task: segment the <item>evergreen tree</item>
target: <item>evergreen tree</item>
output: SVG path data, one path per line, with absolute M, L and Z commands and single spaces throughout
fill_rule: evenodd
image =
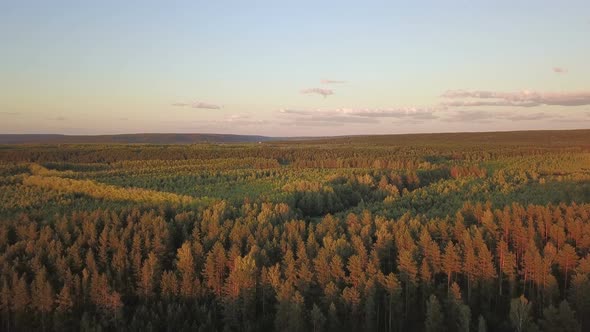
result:
M 443 331 L 444 323 L 444 316 L 441 309 L 440 304 L 438 300 L 435 295 L 431 295 L 427 303 L 426 313 L 425 328 L 425 332 L 430 332 Z
M 314 303 L 312 309 L 310 313 L 310 317 L 312 326 L 312 331 L 315 332 L 322 332 L 324 328 L 325 322 L 326 324 L 326 319 L 325 317 L 318 306 Z
M 442 270 L 446 273 L 447 277 L 447 288 L 450 287 L 452 278 L 454 273 L 459 273 L 461 270 L 461 260 L 459 255 L 453 243 L 449 241 L 446 246 L 445 249 L 442 261 Z
M 560 331 L 569 332 L 577 332 L 581 331 L 580 325 L 576 319 L 574 313 L 570 307 L 568 302 L 564 300 L 560 304 L 558 309 L 551 305 L 543 310 L 543 318 L 540 323 L 541 328 L 545 332 L 556 332 Z

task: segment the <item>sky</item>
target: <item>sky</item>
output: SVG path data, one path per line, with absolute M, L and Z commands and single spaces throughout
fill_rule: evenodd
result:
M 218 133 L 281 136 L 308 136 L 590 128 L 590 0 L 402 1 L 148 1 L 59 1 L 0 0 L 0 134 L 36 133 L 89 134 L 146 133 Z

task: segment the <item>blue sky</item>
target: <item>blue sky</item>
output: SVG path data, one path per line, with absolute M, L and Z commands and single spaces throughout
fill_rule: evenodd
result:
M 0 133 L 51 133 L 84 134 L 155 132 L 210 132 L 282 136 L 536 129 L 590 128 L 590 1 L 170 1 L 0 1 Z

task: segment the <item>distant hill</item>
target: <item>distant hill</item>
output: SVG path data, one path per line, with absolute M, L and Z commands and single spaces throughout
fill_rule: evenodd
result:
M 152 144 L 184 144 L 207 143 L 231 143 L 254 142 L 264 142 L 278 139 L 264 136 L 245 135 L 213 134 L 182 134 L 166 133 L 160 134 L 151 133 L 147 134 L 131 134 L 109 135 L 70 135 L 48 134 L 0 134 L 0 144 L 59 144 L 114 143 L 133 144 L 131 143 Z
M 439 133 L 417 134 L 368 135 L 330 137 L 310 139 L 306 140 L 305 144 L 331 144 L 346 145 L 355 144 L 378 145 L 390 145 L 394 146 L 405 145 L 471 145 L 480 145 L 484 146 L 497 145 L 506 145 L 547 146 L 558 147 L 565 146 L 570 147 L 577 146 L 590 147 L 590 129 L 580 129 L 576 130 L 545 130 L 523 131 L 479 132 Z
M 553 130 L 531 131 L 481 132 L 410 134 L 375 135 L 343 136 L 321 137 L 275 137 L 251 135 L 159 133 L 104 135 L 70 135 L 48 134 L 0 134 L 0 144 L 188 144 L 211 143 L 241 143 L 272 142 L 278 144 L 332 144 L 341 145 L 356 144 L 379 145 L 451 145 L 464 144 L 487 145 L 525 145 L 548 146 L 579 146 L 590 147 L 590 129 L 581 130 Z

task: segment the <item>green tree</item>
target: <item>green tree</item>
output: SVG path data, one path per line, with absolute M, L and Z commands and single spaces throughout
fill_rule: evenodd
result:
M 425 331 L 429 332 L 444 331 L 444 316 L 441 309 L 440 303 L 435 295 L 431 295 L 426 305 L 426 310 Z
M 572 279 L 569 291 L 569 299 L 574 307 L 579 318 L 582 326 L 581 326 L 583 331 L 588 331 L 590 328 L 590 296 L 587 295 L 590 294 L 590 281 L 586 274 L 576 274 Z
M 527 331 L 532 324 L 531 309 L 531 303 L 522 295 L 518 298 L 512 299 L 510 305 L 510 321 L 516 332 L 520 332 Z
M 540 323 L 541 328 L 545 332 L 577 332 L 582 331 L 579 324 L 575 317 L 574 311 L 570 307 L 568 302 L 564 300 L 560 303 L 559 308 L 555 308 L 555 307 L 551 305 L 543 310 L 543 318 Z
M 463 303 L 460 289 L 457 283 L 454 282 L 451 287 L 449 293 L 446 308 L 447 315 L 448 325 L 451 331 L 469 332 L 471 316 L 471 312 L 469 307 Z
M 10 321 L 11 317 L 10 313 L 11 309 L 11 291 L 7 279 L 3 277 L 0 286 L 0 311 L 2 315 L 3 328 L 7 331 L 11 330 L 10 329 Z
M 313 332 L 319 332 L 323 331 L 325 323 L 326 323 L 326 318 L 323 314 L 320 308 L 314 303 L 311 311 L 310 314 Z

